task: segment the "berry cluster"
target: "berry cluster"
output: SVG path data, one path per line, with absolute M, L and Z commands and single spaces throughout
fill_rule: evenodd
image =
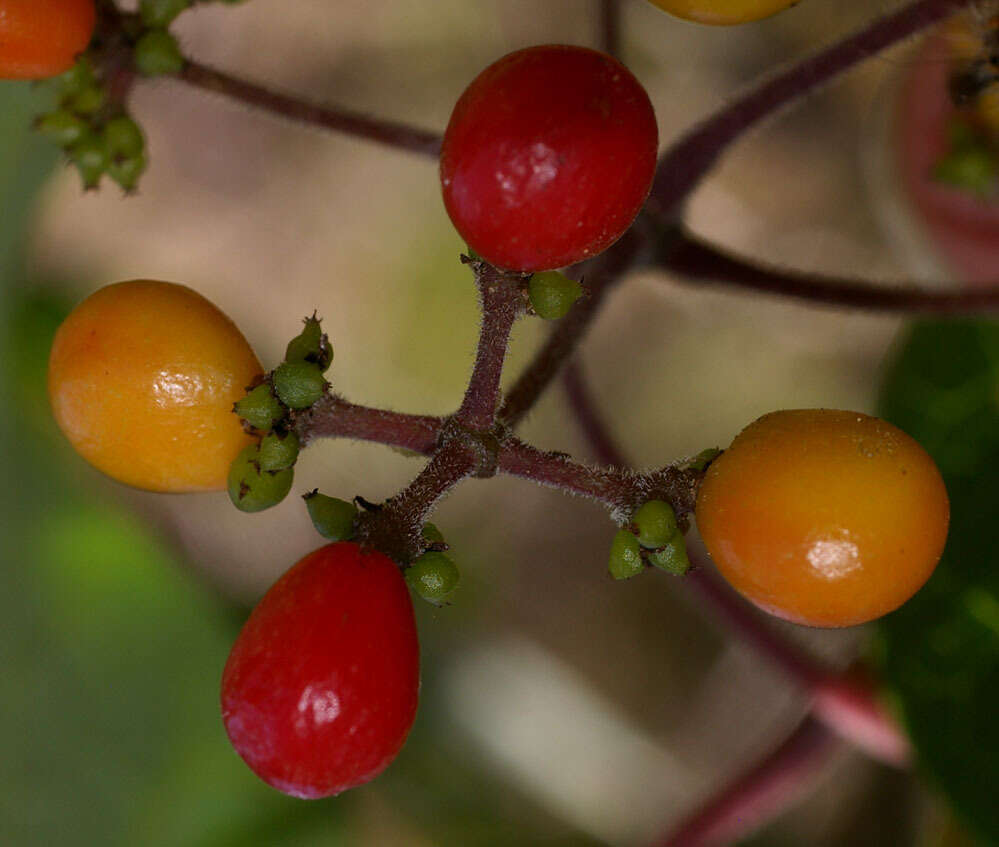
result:
M 303 497 L 316 531 L 329 542 L 291 567 L 260 600 L 234 645 L 222 678 L 222 714 L 231 743 L 253 771 L 281 792 L 311 798 L 335 794 L 374 779 L 400 751 L 414 719 L 419 685 L 419 651 L 410 592 L 440 606 L 452 596 L 460 577 L 441 532 L 425 519 L 439 498 L 461 479 L 508 471 L 601 500 L 619 524 L 607 567 L 614 580 L 632 577 L 651 566 L 680 577 L 692 569 L 685 538 L 692 513 L 710 555 L 729 583 L 759 607 L 787 619 L 812 626 L 845 626 L 876 618 L 906 601 L 932 573 L 946 538 L 950 506 L 938 471 L 919 445 L 896 428 L 863 414 L 830 410 L 777 411 L 750 424 L 723 453 L 714 449 L 646 474 L 588 468 L 522 443 L 510 433 L 516 418 L 500 401 L 499 382 L 511 326 L 525 312 L 555 321 L 577 310 L 587 290 L 557 269 L 600 254 L 620 239 L 639 215 L 655 176 L 658 134 L 650 99 L 631 72 L 609 55 L 582 47 L 546 45 L 513 52 L 486 68 L 460 96 L 442 140 L 440 174 L 444 206 L 467 243 L 484 313 L 479 349 L 465 399 L 453 416 L 435 419 L 356 407 L 334 393 L 327 378 L 334 351 L 315 314 L 288 344 L 283 361 L 267 375 L 239 330 L 214 305 L 184 286 L 142 279 L 103 287 L 77 307 L 56 334 L 48 370 L 53 414 L 72 445 L 93 466 L 125 484 L 161 492 L 221 490 L 245 513 L 268 509 L 288 496 L 301 448 L 323 434 L 365 437 L 432 456 L 410 487 L 382 503 L 340 499 L 312 490 Z M 128 190 L 145 164 L 141 131 L 102 99 L 106 81 L 83 59 L 63 81 L 61 109 L 42 118 L 38 127 L 64 144 L 91 187 L 105 170 Z M 135 67 L 144 74 L 179 70 L 167 28 L 187 0 L 142 0 L 134 34 Z M 713 22 L 733 22 L 779 10 L 789 2 L 713 4 Z M 693 5 L 661 2 L 668 11 L 694 16 Z
M 144 135 L 137 123 L 126 113 L 123 104 L 108 97 L 108 80 L 98 76 L 88 59 L 82 58 L 54 81 L 59 100 L 58 108 L 40 116 L 35 123 L 35 129 L 52 140 L 63 149 L 68 159 L 78 170 L 85 190 L 96 188 L 105 173 L 127 192 L 133 191 L 147 164 Z

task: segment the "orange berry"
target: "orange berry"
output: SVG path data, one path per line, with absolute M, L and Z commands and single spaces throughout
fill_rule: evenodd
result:
M 799 0 L 649 0 L 655 5 L 673 15 L 703 24 L 720 25 L 732 25 L 755 21 L 772 15 L 796 4 Z
M 733 587 L 762 609 L 790 621 L 813 626 L 840 627 L 870 621 L 898 607 L 916 592 L 929 577 L 943 552 L 949 519 L 949 503 L 944 483 L 932 459 L 914 439 L 885 421 L 855 412 L 817 409 L 772 412 L 752 423 L 737 436 L 729 449 L 710 465 L 699 491 L 695 513 L 700 534 L 719 571 Z
M 125 484 L 152 491 L 179 492 L 225 489 L 229 465 L 251 441 L 231 407 L 263 369 L 249 345 L 232 321 L 199 293 L 179 284 L 135 279 L 103 287 L 78 305 L 56 332 L 49 361 L 48 390 L 55 419 L 77 452 L 100 471 Z
M 68 70 L 73 64 L 76 56 L 88 46 L 93 33 L 96 17 L 94 0 L 0 0 L 0 78 L 13 79 L 39 79 L 51 77 Z

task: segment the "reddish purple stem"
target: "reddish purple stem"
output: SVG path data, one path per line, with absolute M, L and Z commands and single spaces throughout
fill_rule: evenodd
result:
M 770 293 L 807 302 L 845 308 L 853 308 L 882 311 L 946 314 L 976 312 L 999 309 L 999 288 L 952 291 L 921 290 L 910 286 L 878 286 L 868 282 L 752 265 L 685 234 L 669 241 L 658 262 L 663 268 L 680 275 L 682 284 L 694 281 L 712 286 L 740 288 Z
M 309 124 L 413 153 L 435 158 L 439 155 L 441 136 L 433 132 L 339 108 L 324 107 L 307 103 L 294 97 L 278 93 L 193 61 L 187 61 L 177 78 L 194 86 L 235 99 L 257 108 L 274 113 L 291 120 Z
M 836 746 L 836 739 L 821 722 L 807 715 L 798 727 L 779 747 L 725 787 L 662 839 L 655 841 L 652 847 L 700 847 L 731 844 L 762 826 L 809 790 Z
M 863 60 L 969 5 L 972 0 L 918 0 L 893 13 L 878 19 L 863 29 L 813 56 L 795 64 L 757 85 L 687 133 L 661 157 L 647 208 L 668 224 L 678 215 L 681 204 L 732 142 L 757 122 L 819 87 Z

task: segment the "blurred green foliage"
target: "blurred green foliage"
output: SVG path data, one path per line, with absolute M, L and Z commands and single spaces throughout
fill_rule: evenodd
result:
M 935 458 L 944 476 L 951 501 L 951 525 L 945 554 L 930 581 L 912 600 L 880 623 L 877 649 L 886 681 L 897 697 L 903 718 L 917 748 L 919 761 L 950 799 L 956 811 L 989 843 L 999 843 L 999 723 L 996 719 L 999 688 L 999 475 L 995 470 L 999 462 L 999 324 L 979 319 L 918 322 L 904 333 L 886 376 L 881 399 L 881 414 L 920 441 Z

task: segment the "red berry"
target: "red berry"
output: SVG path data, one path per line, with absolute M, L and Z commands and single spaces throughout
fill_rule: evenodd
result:
M 631 224 L 648 195 L 655 170 L 658 139 L 656 120 L 648 95 L 632 74 L 614 58 L 592 49 L 546 44 L 508 54 L 479 74 L 458 100 L 444 136 L 440 167 L 445 207 L 459 233 L 473 250 L 492 264 L 511 270 L 536 271 L 561 267 L 596 255 L 616 241 Z
M 303 799 L 329 796 L 368 782 L 386 768 L 403 745 L 415 716 L 419 683 L 419 651 L 411 599 L 400 570 L 386 555 L 343 541 L 320 548 L 300 561 L 275 583 L 254 610 L 235 643 L 223 673 L 221 698 L 224 724 L 233 746 L 254 772 L 277 790 Z

